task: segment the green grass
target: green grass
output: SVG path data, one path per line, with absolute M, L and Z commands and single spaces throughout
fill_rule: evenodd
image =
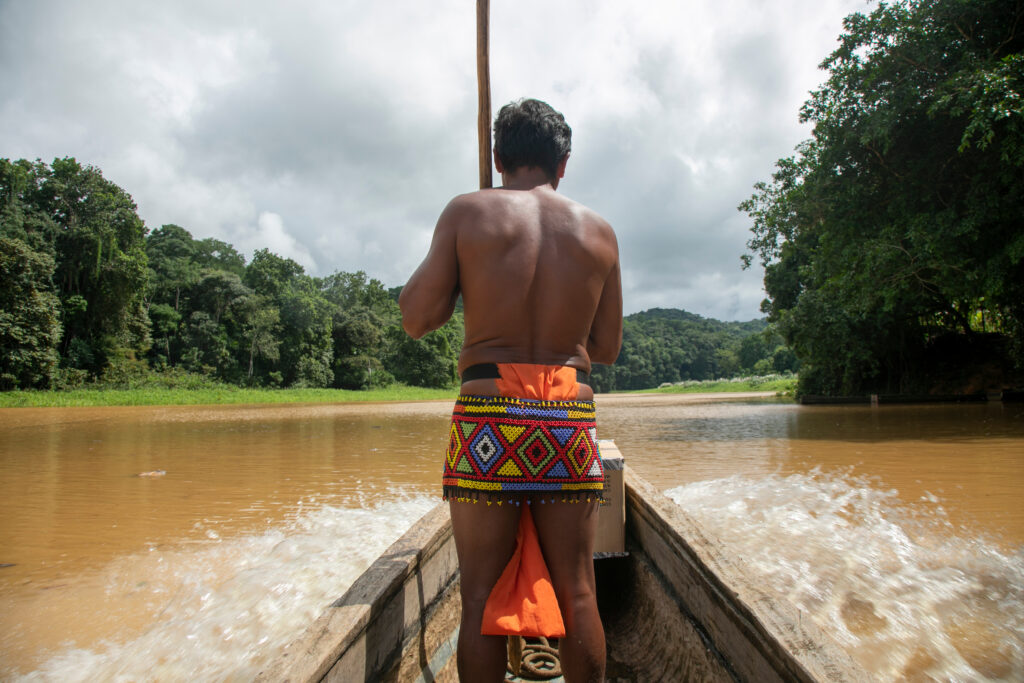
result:
M 459 391 L 455 388 L 431 389 L 396 384 L 385 388 L 360 391 L 329 389 L 292 389 L 244 388 L 215 382 L 208 379 L 182 373 L 181 377 L 154 375 L 147 376 L 140 386 L 130 388 L 94 386 L 83 388 L 48 391 L 16 391 L 0 392 L 0 408 L 21 407 L 58 407 L 253 404 L 399 402 L 430 400 L 453 400 Z M 769 391 L 781 395 L 793 395 L 797 380 L 795 376 L 770 375 L 763 377 L 748 377 L 729 380 L 689 381 L 673 386 L 621 393 L 715 393 Z
M 769 375 L 764 377 L 746 377 L 742 378 L 699 381 L 689 381 L 676 385 L 654 389 L 644 390 L 643 393 L 715 393 L 738 392 L 774 392 L 781 395 L 793 395 L 798 379 L 794 376 Z
M 161 405 L 328 403 L 405 401 L 454 399 L 458 389 L 433 389 L 395 385 L 386 388 L 361 391 L 326 389 L 261 389 L 241 388 L 228 385 L 217 385 L 199 388 L 174 388 L 148 387 L 129 389 L 90 388 L 56 391 L 12 391 L 0 393 L 0 407 L 57 407 Z

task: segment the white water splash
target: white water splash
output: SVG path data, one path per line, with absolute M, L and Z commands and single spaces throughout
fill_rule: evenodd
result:
M 1005 555 L 994 545 L 951 526 L 933 495 L 918 508 L 901 503 L 895 491 L 877 490 L 869 480 L 841 474 L 824 474 L 817 470 L 805 475 L 751 477 L 737 476 L 685 485 L 665 492 L 762 579 L 762 589 L 788 601 L 834 636 L 875 680 L 1024 681 L 1024 549 Z
M 372 561 L 438 501 L 436 497 L 404 496 L 400 500 L 373 504 L 357 509 L 324 505 L 301 513 L 288 524 L 254 535 L 216 541 L 216 532 L 211 529 L 213 542 L 167 550 L 153 549 L 146 555 L 123 558 L 107 569 L 109 602 L 144 591 L 157 617 L 146 633 L 125 642 L 107 643 L 92 649 L 70 649 L 54 654 L 40 669 L 16 679 L 27 681 L 95 681 L 250 680 L 270 659 L 304 630 L 330 602 L 339 597 Z

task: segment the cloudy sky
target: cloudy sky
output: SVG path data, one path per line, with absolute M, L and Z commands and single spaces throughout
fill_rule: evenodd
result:
M 68 155 L 93 165 L 133 196 L 149 229 L 175 222 L 199 238 L 217 236 L 247 254 L 264 247 L 300 262 L 313 276 L 361 269 L 390 286 L 404 283 L 425 252 L 436 217 L 449 198 L 477 185 L 476 138 L 475 13 L 472 0 L 292 0 L 179 0 L 158 3 L 133 0 L 0 0 L 0 157 L 51 160 Z M 760 317 L 761 271 L 740 269 L 750 221 L 735 208 L 811 130 L 797 121 L 799 106 L 826 77 L 816 66 L 834 49 L 844 15 L 872 9 L 866 0 L 491 0 L 491 75 L 493 108 L 524 95 L 545 99 L 564 113 L 574 132 L 572 157 L 560 191 L 594 208 L 611 222 L 620 239 L 626 312 L 672 306 L 726 321 Z

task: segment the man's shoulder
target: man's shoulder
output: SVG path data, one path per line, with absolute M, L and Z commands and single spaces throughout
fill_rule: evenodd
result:
M 614 232 L 609 222 L 595 210 L 581 203 L 562 195 L 563 199 L 577 217 L 578 221 L 588 229 L 596 232 L 601 235 L 614 239 Z
M 468 215 L 475 215 L 490 210 L 503 200 L 501 193 L 491 189 L 485 189 L 457 195 L 450 200 L 445 208 L 444 213 L 450 217 L 455 218 Z
M 523 216 L 537 212 L 543 216 L 552 212 L 572 215 L 571 221 L 595 237 L 599 236 L 615 241 L 614 232 L 608 221 L 591 208 L 562 194 L 553 192 L 544 194 L 542 199 L 524 202 L 525 194 L 504 192 L 499 188 L 473 191 L 455 196 L 449 202 L 442 215 L 443 222 L 456 229 L 461 225 L 471 225 L 476 232 L 488 224 L 490 220 L 499 215 L 506 224 L 510 216 Z
M 459 232 L 461 226 L 478 222 L 482 216 L 488 212 L 488 198 L 484 196 L 486 192 L 484 190 L 457 195 L 450 200 L 442 212 L 437 225 L 437 230 Z
M 449 205 L 472 206 L 492 204 L 503 200 L 503 194 L 499 188 L 488 188 L 472 191 L 457 195 L 450 200 Z

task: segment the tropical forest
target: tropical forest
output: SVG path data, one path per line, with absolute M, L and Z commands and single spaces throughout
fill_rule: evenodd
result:
M 67 157 L 48 163 L 0 160 L 0 269 L 2 284 L 0 384 L 3 389 L 70 388 L 85 386 L 131 387 L 149 381 L 180 387 L 210 381 L 244 386 L 370 389 L 397 383 L 426 387 L 454 387 L 463 331 L 460 311 L 441 328 L 416 341 L 403 332 L 397 302 L 400 287 L 389 287 L 361 272 L 337 272 L 326 277 L 311 277 L 298 263 L 262 248 L 248 261 L 231 245 L 212 238 L 198 239 L 177 224 L 147 231 L 128 192 L 104 178 L 100 170 Z M 676 310 L 654 310 L 627 317 L 624 345 L 618 364 L 595 373 L 595 381 L 602 390 L 650 388 L 664 382 L 708 379 L 758 371 L 793 370 L 796 360 L 768 333 L 764 322 L 724 323 Z
M 880 5 L 869 14 L 849 15 L 837 48 L 821 65 L 828 77 L 799 113 L 813 132 L 739 208 L 752 222 L 745 263 L 764 267 L 764 320 L 721 322 L 676 309 L 654 309 L 626 316 L 622 351 L 614 366 L 596 368 L 592 381 L 599 391 L 650 389 L 670 382 L 798 372 L 800 393 L 826 395 L 967 393 L 1024 385 L 1024 31 L 1013 3 L 999 0 L 924 0 Z M 147 382 L 180 387 L 208 385 L 366 389 L 390 386 L 454 387 L 462 333 L 461 309 L 441 328 L 416 341 L 402 331 L 397 303 L 400 283 L 383 283 L 362 272 L 336 272 L 323 278 L 306 273 L 299 263 L 262 248 L 248 258 L 223 240 L 193 237 L 186 225 L 145 226 L 128 191 L 104 178 L 101 169 L 70 157 L 51 161 L 0 159 L 0 390 L 130 387 Z

